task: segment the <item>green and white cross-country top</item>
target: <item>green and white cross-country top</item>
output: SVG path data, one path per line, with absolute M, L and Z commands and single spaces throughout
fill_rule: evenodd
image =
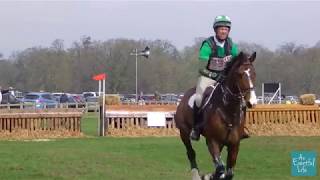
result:
M 223 42 L 221 42 L 217 41 L 215 37 L 210 37 L 204 41 L 203 42 L 199 52 L 199 60 L 202 61 L 206 61 L 208 62 L 206 68 L 200 70 L 200 74 L 207 76 L 207 77 L 210 76 L 210 78 L 214 79 L 223 71 L 226 66 L 226 64 L 230 62 L 235 57 L 238 55 L 238 48 L 236 44 L 232 42 L 231 38 L 229 38 Z

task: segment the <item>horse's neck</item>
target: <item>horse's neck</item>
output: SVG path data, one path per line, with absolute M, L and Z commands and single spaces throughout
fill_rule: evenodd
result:
M 228 80 L 224 83 L 225 95 L 229 101 L 232 101 L 232 104 L 236 104 L 240 103 L 241 99 L 238 97 L 241 97 L 241 95 L 239 87 L 237 83 L 237 79 L 230 79 Z
M 240 116 L 241 111 L 240 108 L 242 99 L 241 98 L 240 91 L 237 84 L 237 81 L 233 80 L 229 80 L 231 81 L 225 81 L 227 82 L 223 85 L 224 91 L 223 100 L 224 106 L 223 108 L 226 113 L 230 116 L 236 117 Z

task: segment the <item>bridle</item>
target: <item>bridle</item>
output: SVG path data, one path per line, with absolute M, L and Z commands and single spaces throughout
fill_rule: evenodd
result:
M 245 98 L 243 97 L 248 93 L 252 91 L 256 91 L 254 90 L 256 89 L 252 82 L 250 75 L 250 73 L 249 73 L 251 69 L 249 67 L 248 69 L 244 71 L 244 75 L 245 73 L 248 77 L 249 81 L 249 88 L 243 89 L 240 88 L 239 83 L 238 81 L 237 83 L 237 87 L 238 93 L 236 93 L 232 92 L 228 86 L 223 86 L 222 91 L 223 89 L 223 92 L 227 92 L 229 95 L 235 99 Z M 253 65 L 250 63 L 243 63 L 245 64 L 241 64 L 244 65 Z M 225 89 L 227 91 L 224 91 Z M 227 93 L 223 93 L 225 94 Z
M 240 102 L 240 111 L 239 118 L 241 123 L 242 115 L 243 117 L 244 113 L 243 108 L 246 107 L 245 102 L 245 95 L 255 90 L 255 86 L 253 84 L 249 73 L 250 69 L 250 68 L 244 71 L 244 72 L 248 77 L 249 83 L 249 87 L 245 89 L 241 89 L 238 81 L 236 86 L 238 92 L 236 93 L 232 92 L 229 86 L 227 86 L 224 84 L 221 85 L 221 89 L 223 93 L 223 101 L 224 105 L 226 105 L 230 103 L 230 101 L 227 101 L 227 97 L 232 99 L 229 100 Z M 227 123 L 227 126 L 230 131 L 234 125 L 231 123 Z M 251 63 L 245 63 L 247 64 L 242 64 L 245 65 L 251 65 Z

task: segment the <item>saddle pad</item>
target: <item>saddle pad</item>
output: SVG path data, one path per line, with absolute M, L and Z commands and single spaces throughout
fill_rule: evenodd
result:
M 214 87 L 213 85 L 208 86 L 205 91 L 207 90 L 207 88 L 211 88 L 212 90 L 209 96 L 203 96 L 203 100 L 207 100 L 206 101 L 205 103 L 201 103 L 202 105 L 201 109 L 202 108 L 203 108 L 207 105 L 213 94 L 213 93 L 215 90 L 218 84 L 217 83 Z M 193 109 L 195 101 L 196 94 L 195 93 L 189 98 L 188 103 L 189 107 Z
M 195 99 L 196 94 L 195 93 L 191 96 L 190 97 L 188 101 L 188 103 L 189 107 L 193 109 L 194 105 Z

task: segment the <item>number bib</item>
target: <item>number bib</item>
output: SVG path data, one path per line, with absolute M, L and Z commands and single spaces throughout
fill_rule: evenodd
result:
M 227 63 L 228 62 L 230 62 L 232 57 L 231 55 L 227 56 L 226 56 L 223 58 L 212 57 L 209 61 L 208 68 L 209 70 L 220 71 L 224 70 Z

